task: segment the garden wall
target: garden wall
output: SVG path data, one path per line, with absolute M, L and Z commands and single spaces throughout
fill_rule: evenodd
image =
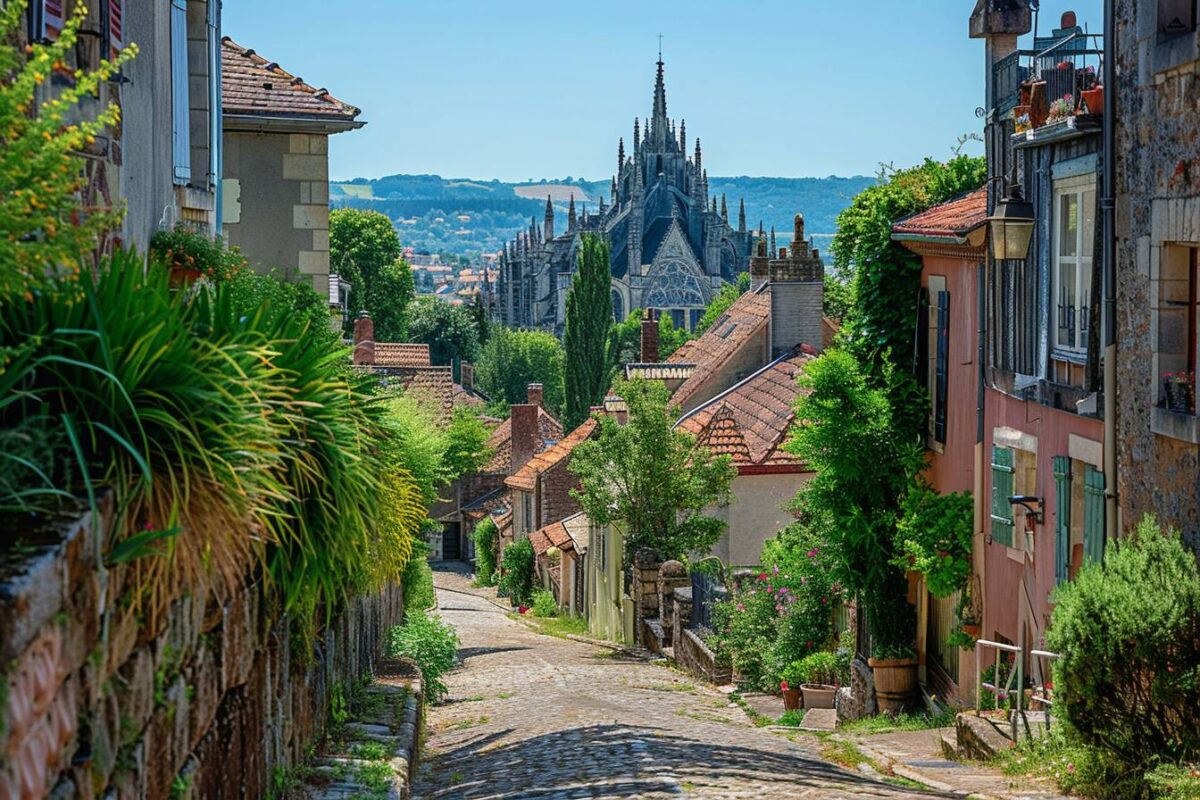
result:
M 53 790 L 55 798 L 255 798 L 268 791 L 272 775 L 301 760 L 324 728 L 332 687 L 347 689 L 369 670 L 381 652 L 386 627 L 402 622 L 402 593 L 398 585 L 355 601 L 333 618 L 312 649 L 311 663 L 297 663 L 295 654 L 310 649 L 290 646 L 288 620 L 251 580 L 224 604 L 194 593 L 175 600 L 158 630 L 144 631 L 123 587 L 129 568 L 96 569 L 99 543 L 91 514 L 21 537 L 0 562 L 0 797 L 41 797 Z

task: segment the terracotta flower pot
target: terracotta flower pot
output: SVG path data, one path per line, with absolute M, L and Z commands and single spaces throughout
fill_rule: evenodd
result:
M 802 708 L 801 697 L 801 688 L 789 688 L 783 691 L 783 695 L 785 711 L 794 711 Z
M 1103 113 L 1104 95 L 1104 90 L 1103 86 L 1098 86 L 1092 89 L 1084 90 L 1081 94 L 1082 102 L 1086 108 L 1088 114 L 1098 115 Z
M 911 658 L 903 659 L 876 659 L 872 658 L 867 661 L 873 672 L 877 700 L 880 712 L 892 711 L 897 713 L 914 704 L 917 694 L 917 661 Z
M 963 633 L 976 639 L 979 638 L 981 626 L 979 624 L 969 623 L 963 623 L 961 627 Z
M 821 684 L 802 684 L 801 689 L 803 696 L 805 708 L 814 708 L 831 709 L 835 707 L 834 702 L 837 691 L 837 687 Z

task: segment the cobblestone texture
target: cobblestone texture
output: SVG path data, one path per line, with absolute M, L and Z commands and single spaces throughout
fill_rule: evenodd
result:
M 816 738 L 791 739 L 751 725 L 743 710 L 730 706 L 725 696 L 667 668 L 574 641 L 543 636 L 505 617 L 505 609 L 491 602 L 489 591 L 470 588 L 468 577 L 443 567 L 435 576 L 441 614 L 459 630 L 462 666 L 447 677 L 449 703 L 428 709 L 426 751 L 411 794 L 415 798 L 655 798 L 682 796 L 690 798 L 896 798 L 940 796 L 901 789 L 833 766 L 816 756 Z

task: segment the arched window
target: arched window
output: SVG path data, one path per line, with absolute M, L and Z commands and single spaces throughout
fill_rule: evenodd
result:
M 655 308 L 675 308 L 702 307 L 707 304 L 706 295 L 699 276 L 683 260 L 673 259 L 656 265 L 650 273 L 643 306 Z
M 612 289 L 612 303 L 614 319 L 618 322 L 623 321 L 625 316 L 623 301 L 620 293 L 616 289 Z

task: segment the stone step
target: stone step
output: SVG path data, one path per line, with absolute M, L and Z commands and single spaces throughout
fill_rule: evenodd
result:
M 966 713 L 959 713 L 955 720 L 957 752 L 961 756 L 976 760 L 988 760 L 997 754 L 1012 747 L 1013 743 L 1010 737 L 992 720 Z
M 956 736 L 948 732 L 943 732 L 940 737 L 940 745 L 943 755 L 948 759 L 954 759 L 958 757 L 958 746 Z

